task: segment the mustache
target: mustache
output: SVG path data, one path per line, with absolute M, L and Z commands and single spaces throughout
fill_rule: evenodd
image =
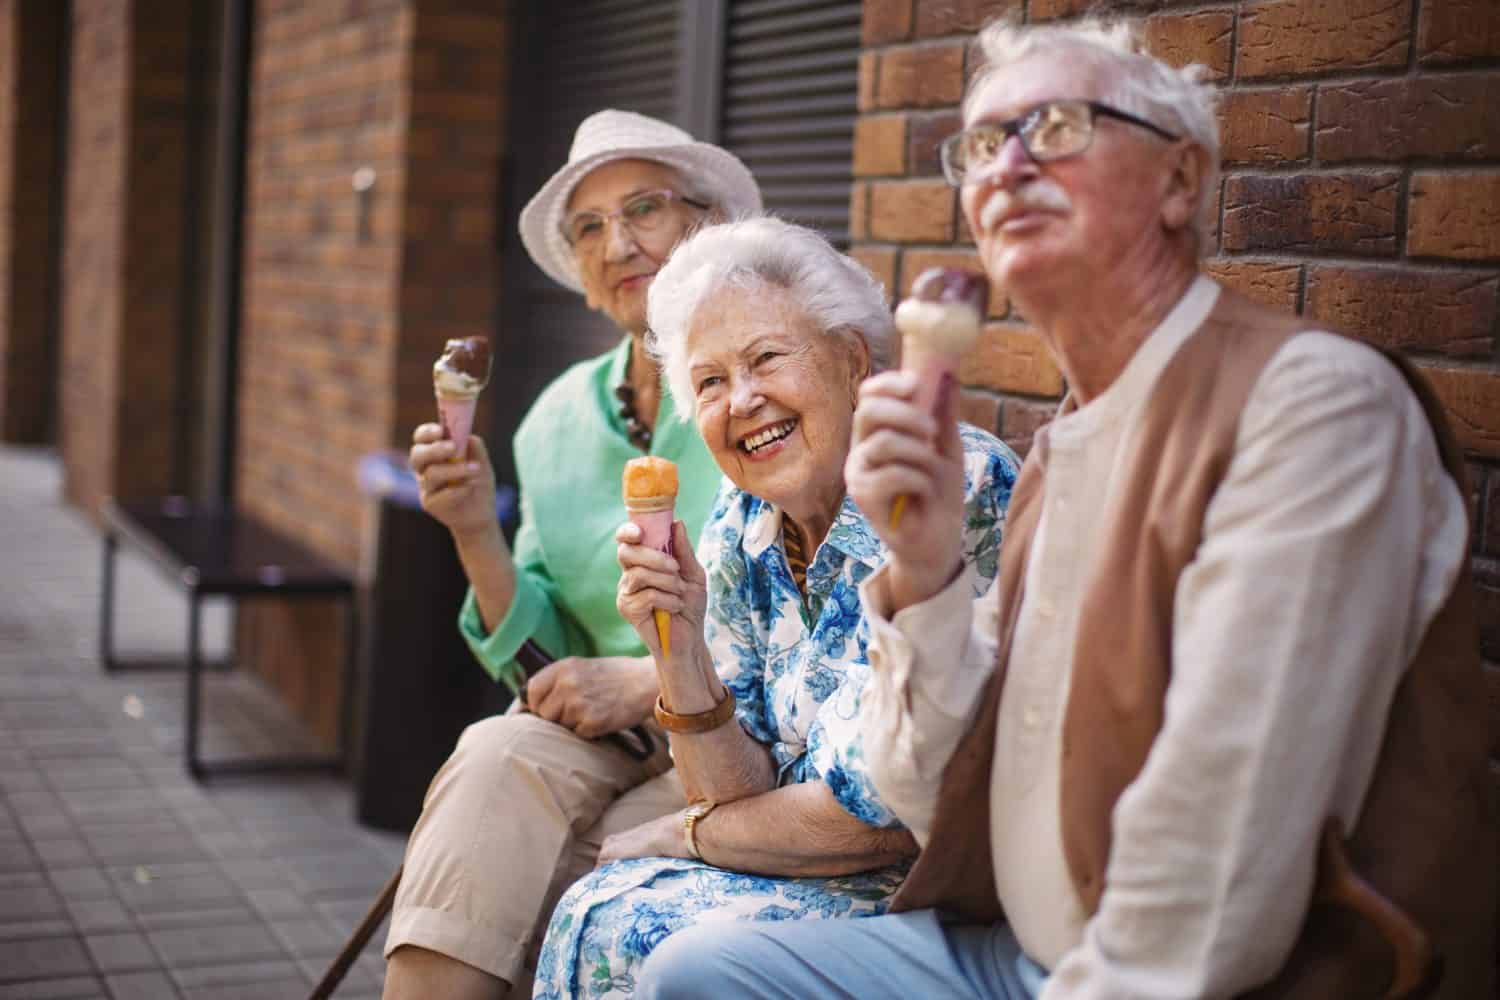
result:
M 980 213 L 980 229 L 987 232 L 1002 217 L 1020 211 L 1037 211 L 1063 213 L 1071 210 L 1071 202 L 1066 193 L 1054 182 L 1048 179 L 1042 179 L 1023 186 L 1011 192 L 997 190 L 986 203 Z

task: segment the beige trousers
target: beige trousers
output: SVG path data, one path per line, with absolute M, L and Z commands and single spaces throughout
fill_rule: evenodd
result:
M 428 789 L 422 813 L 410 837 L 385 949 L 387 959 L 398 946 L 413 945 L 451 957 L 512 983 L 512 997 L 530 997 L 535 960 L 553 907 L 569 885 L 593 867 L 603 838 L 685 807 L 686 799 L 666 751 L 666 737 L 650 723 L 658 750 L 649 761 L 638 762 L 610 743 L 585 741 L 566 728 L 528 714 L 512 712 L 469 725 Z

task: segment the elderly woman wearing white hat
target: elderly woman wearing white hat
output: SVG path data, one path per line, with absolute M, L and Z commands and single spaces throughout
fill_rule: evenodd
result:
M 647 722 L 658 692 L 656 672 L 633 628 L 617 613 L 614 533 L 619 521 L 621 472 L 626 461 L 646 453 L 674 460 L 679 468 L 678 514 L 697 537 L 719 483 L 719 470 L 692 425 L 679 419 L 644 343 L 647 289 L 676 244 L 702 222 L 758 212 L 762 202 L 755 181 L 737 158 L 670 125 L 630 112 L 605 110 L 588 117 L 578 129 L 568 160 L 521 213 L 522 240 L 541 269 L 616 322 L 624 334 L 618 348 L 565 371 L 535 402 L 513 438 L 523 518 L 511 550 L 494 520 L 493 476 L 485 443 L 477 437 L 460 456 L 435 423 L 417 427 L 410 455 L 425 509 L 449 528 L 472 587 L 458 625 L 478 659 L 497 680 L 525 693 L 531 714 L 513 712 L 471 725 L 433 781 L 408 847 L 387 943 L 386 997 L 494 997 L 529 992 L 528 958 L 558 894 L 593 864 L 604 837 L 683 808 L 685 799 L 663 748 L 641 761 L 599 737 Z M 530 677 L 517 661 L 538 648 L 558 660 Z

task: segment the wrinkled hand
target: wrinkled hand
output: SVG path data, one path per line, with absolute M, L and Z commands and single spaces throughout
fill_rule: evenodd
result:
M 702 641 L 707 599 L 706 573 L 696 559 L 684 523 L 678 519 L 673 525 L 673 550 L 677 558 L 640 544 L 643 531 L 634 523 L 626 522 L 616 531 L 617 555 L 623 571 L 617 589 L 617 608 L 624 619 L 632 625 L 654 657 L 661 651 L 652 611 L 660 608 L 672 615 L 672 647 L 675 657 L 679 651 L 686 652 Z
M 477 435 L 470 435 L 465 461 L 455 461 L 454 442 L 445 438 L 440 424 L 424 422 L 415 429 L 408 459 L 410 467 L 418 479 L 421 504 L 424 510 L 447 527 L 456 539 L 474 537 L 489 531 L 499 531 L 495 513 L 495 486 L 493 469 L 483 440 Z
M 665 857 L 688 858 L 681 811 L 676 811 L 606 838 L 601 846 L 597 864 L 601 866 L 616 861 L 647 857 Z
M 587 658 L 568 657 L 553 662 L 532 676 L 526 687 L 527 704 L 531 712 L 540 717 L 567 727 L 584 739 L 593 739 L 640 724 L 649 714 L 657 692 L 655 667 L 648 658 L 616 657 Z
M 898 609 L 931 597 L 951 581 L 961 562 L 964 482 L 961 441 L 957 425 L 958 393 L 956 383 L 950 382 L 939 396 L 937 417 L 914 404 L 917 376 L 906 371 L 889 371 L 864 381 L 854 419 L 851 450 L 845 465 L 846 489 L 891 553 L 891 589 Z M 907 497 L 898 529 L 891 528 L 891 509 L 898 495 Z

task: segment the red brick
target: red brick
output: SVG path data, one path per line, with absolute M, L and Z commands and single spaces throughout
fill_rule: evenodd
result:
M 1500 259 L 1500 171 L 1466 172 L 1418 172 L 1411 177 L 1408 215 L 1407 248 L 1409 255 L 1471 259 Z
M 916 37 L 921 38 L 959 33 L 974 33 L 994 18 L 1017 15 L 1023 7 L 1022 0 L 918 0 L 916 15 Z
M 962 120 L 958 111 L 940 111 L 913 114 L 908 116 L 908 145 L 907 160 L 909 173 L 916 176 L 928 176 L 941 174 L 939 147 L 942 142 L 961 128 Z
M 1392 170 L 1366 174 L 1329 175 L 1315 174 L 1229 177 L 1224 186 L 1222 249 L 1234 252 L 1275 250 L 1303 252 L 1339 252 L 1380 256 L 1394 255 L 1397 251 L 1396 216 L 1400 175 Z
M 1406 267 L 1357 267 L 1317 264 L 1309 265 L 1304 311 L 1307 316 L 1364 338 L 1382 347 L 1443 352 L 1454 356 L 1489 357 L 1497 314 L 1497 289 L 1500 279 L 1493 273 Z
M 888 297 L 894 298 L 897 285 L 897 265 L 898 251 L 895 247 L 864 244 L 850 249 L 850 256 L 871 271 L 884 287 Z
M 1143 35 L 1148 51 L 1173 66 L 1181 67 L 1196 63 L 1207 68 L 1212 79 L 1227 77 L 1231 67 L 1234 14 L 1227 9 L 1184 13 L 1161 13 L 1147 19 Z
M 869 232 L 873 239 L 897 242 L 946 242 L 952 240 L 956 209 L 956 192 L 942 181 L 884 181 L 870 183 Z
M 1063 388 L 1062 375 L 1049 349 L 1040 337 L 1030 328 L 1004 323 L 989 323 L 976 347 L 963 359 L 959 374 L 960 381 L 967 385 L 1038 396 L 1059 395 Z
M 849 232 L 851 240 L 865 239 L 869 234 L 868 220 L 869 216 L 868 208 L 870 199 L 869 184 L 864 182 L 856 182 L 850 185 Z
M 1301 265 L 1295 262 L 1275 261 L 1254 261 L 1230 258 L 1216 258 L 1205 262 L 1204 271 L 1225 286 L 1262 304 L 1291 313 L 1297 312 L 1298 289 L 1301 277 Z
M 905 164 L 907 123 L 905 115 L 862 116 L 856 120 L 854 129 L 852 170 L 855 176 L 899 175 L 905 173 Z
M 1030 0 L 1027 10 L 1028 20 L 1034 22 L 1066 17 L 1087 12 L 1097 6 L 1096 0 Z
M 1500 457 L 1500 373 L 1491 370 L 1424 364 L 1423 371 L 1440 399 L 1459 444 L 1468 451 L 1489 458 Z
M 900 297 L 909 296 L 916 278 L 924 271 L 933 267 L 955 268 L 979 274 L 984 272 L 976 251 L 963 249 L 933 250 L 911 248 L 904 251 L 901 262 Z M 1003 290 L 992 284 L 988 304 L 988 316 L 995 318 L 1003 317 L 1008 309 L 1008 300 Z
M 873 52 L 862 52 L 858 60 L 857 83 L 858 96 L 857 101 L 857 108 L 862 113 L 874 110 L 877 106 L 876 93 L 878 74 L 878 54 Z
M 913 17 L 913 0 L 863 0 L 862 41 L 865 46 L 877 46 L 905 40 L 911 36 Z
M 1500 5 L 1491 0 L 1425 0 L 1420 6 L 1418 18 L 1417 43 L 1418 58 L 1424 66 L 1480 59 L 1500 57 Z
M 931 43 L 888 50 L 881 54 L 877 90 L 877 105 L 883 108 L 932 107 L 957 104 L 962 94 L 965 47 L 961 42 Z
M 1049 422 L 1055 415 L 1059 403 L 1052 401 L 1040 401 L 1011 397 L 1003 400 L 1001 408 L 1000 437 L 1023 457 L 1028 453 L 1035 433 Z
M 960 392 L 959 409 L 959 418 L 992 434 L 998 435 L 1000 418 L 1001 398 L 985 390 L 965 389 Z
M 1287 86 L 1263 89 L 1233 89 L 1223 93 L 1220 108 L 1222 158 L 1225 164 L 1294 162 L 1308 159 L 1310 150 L 1312 88 Z
M 1343 70 L 1404 66 L 1407 62 L 1412 4 L 1407 0 L 1263 0 L 1243 6 L 1240 13 L 1236 75 L 1241 79 L 1270 76 L 1315 74 Z
M 1314 147 L 1316 157 L 1322 161 L 1423 158 L 1491 159 L 1500 156 L 1500 89 L 1500 73 L 1487 72 L 1457 75 L 1431 75 L 1323 86 L 1319 91 Z

